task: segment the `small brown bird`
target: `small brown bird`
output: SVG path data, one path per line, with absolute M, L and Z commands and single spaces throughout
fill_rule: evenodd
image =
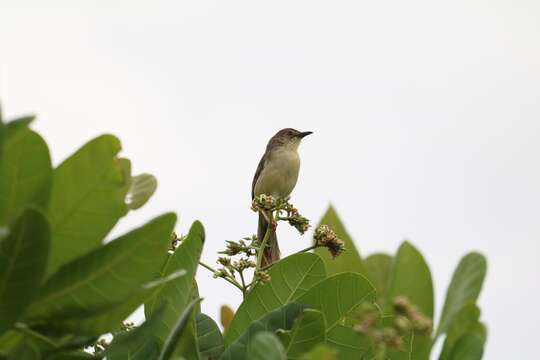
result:
M 298 148 L 301 142 L 304 137 L 313 133 L 312 131 L 303 132 L 290 128 L 279 130 L 269 141 L 265 152 L 260 161 L 254 176 L 252 184 L 252 199 L 256 196 L 263 194 L 270 195 L 276 198 L 285 198 L 289 196 L 296 185 L 299 173 L 300 163 L 300 158 L 298 152 Z M 274 229 L 270 234 L 262 259 L 262 267 L 266 266 L 280 259 L 280 252 L 275 231 Z M 259 212 L 259 218 L 257 235 L 262 241 L 267 229 L 267 221 L 263 215 Z

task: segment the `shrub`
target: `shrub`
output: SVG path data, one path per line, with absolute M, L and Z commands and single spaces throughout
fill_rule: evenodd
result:
M 119 219 L 142 206 L 153 194 L 158 183 L 150 174 L 132 176 L 129 159 L 117 157 L 122 145 L 116 137 L 106 134 L 90 141 L 56 167 L 52 167 L 47 145 L 40 135 L 29 128 L 32 116 L 3 123 L 0 116 L 0 358 L 13 359 L 189 359 L 428 359 L 435 341 L 445 335 L 440 360 L 481 359 L 486 336 L 486 328 L 480 320 L 480 310 L 476 304 L 486 272 L 486 260 L 479 253 L 470 253 L 461 260 L 453 276 L 437 326 L 433 328 L 434 304 L 432 277 L 427 264 L 420 252 L 409 242 L 404 242 L 395 255 L 378 254 L 362 257 L 333 208 L 329 208 L 316 229 L 313 245 L 266 268 L 261 266 L 261 254 L 267 240 L 249 236 L 238 241 L 229 241 L 218 262 L 219 270 L 199 262 L 204 240 L 202 223 L 195 222 L 187 235 L 179 238 L 174 233 L 176 216 L 171 213 L 164 214 L 109 242 L 103 240 Z M 245 297 L 235 314 L 225 306 L 222 310 L 224 334 L 213 319 L 201 313 L 195 274 L 200 265 L 211 271 L 214 277 L 226 280 Z M 310 224 L 288 200 L 263 196 L 255 199 L 253 208 L 272 218 L 267 233 L 280 222 L 288 223 L 303 234 Z M 146 321 L 137 327 L 123 321 L 143 304 Z M 112 341 L 104 341 L 103 334 L 112 334 Z

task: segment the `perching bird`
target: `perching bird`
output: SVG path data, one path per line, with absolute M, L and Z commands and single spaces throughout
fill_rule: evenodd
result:
M 268 143 L 266 150 L 260 161 L 254 176 L 252 184 L 252 199 L 256 196 L 263 194 L 270 195 L 276 198 L 285 198 L 289 196 L 296 185 L 299 173 L 300 163 L 300 158 L 298 152 L 298 148 L 302 139 L 306 136 L 312 134 L 312 131 L 303 132 L 290 128 L 286 128 L 281 130 L 272 137 Z M 280 259 L 280 252 L 275 231 L 276 230 L 272 230 L 262 257 L 262 267 L 266 266 Z M 267 221 L 263 215 L 259 212 L 259 218 L 257 235 L 259 240 L 262 240 L 267 230 Z

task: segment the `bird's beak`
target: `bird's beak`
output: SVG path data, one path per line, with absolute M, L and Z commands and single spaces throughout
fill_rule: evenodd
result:
M 313 134 L 313 132 L 311 131 L 307 131 L 305 132 L 300 132 L 298 135 L 298 137 L 303 138 L 311 134 Z

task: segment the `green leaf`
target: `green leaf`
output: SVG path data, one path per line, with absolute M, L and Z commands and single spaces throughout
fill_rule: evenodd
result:
M 155 219 L 143 226 L 65 265 L 44 285 L 38 297 L 28 309 L 27 318 L 32 319 L 39 319 L 62 320 L 88 318 L 129 300 L 130 296 L 141 292 L 141 285 L 153 280 L 160 267 L 163 258 L 169 244 L 169 238 L 177 217 L 173 214 L 166 214 Z
M 180 276 L 185 276 L 187 272 L 184 270 L 180 270 L 165 277 L 161 277 L 146 284 L 142 285 L 138 291 L 134 293 L 124 302 L 105 310 L 96 316 L 81 319 L 77 319 L 59 322 L 49 323 L 49 328 L 53 328 L 57 331 L 61 331 L 89 335 L 98 335 L 117 331 L 121 329 L 122 322 L 126 319 L 142 305 L 153 297 L 157 288 L 167 283 L 176 281 Z
M 6 355 L 13 351 L 24 339 L 24 335 L 23 335 L 18 331 L 14 330 L 10 330 L 0 335 L 0 359 L 2 355 Z
M 165 342 L 160 355 L 159 360 L 170 360 L 173 354 L 181 356 L 187 360 L 199 359 L 199 354 L 194 336 L 194 318 L 196 305 L 202 300 L 200 299 L 195 299 L 189 303 L 174 325 Z
M 376 289 L 377 293 L 377 301 L 381 308 L 385 307 L 384 306 L 384 302 L 387 294 L 388 283 L 390 271 L 392 263 L 392 257 L 389 255 L 381 253 L 369 255 L 365 260 L 364 263 L 369 274 L 369 278 L 372 282 Z
M 67 159 L 54 171 L 52 191 L 48 215 L 52 233 L 52 249 L 48 272 L 52 273 L 62 265 L 100 246 L 105 236 L 127 211 L 125 200 L 129 180 L 124 171 L 126 166 L 116 156 L 121 148 L 119 140 L 112 135 L 103 135 L 89 142 Z
M 43 211 L 47 205 L 52 177 L 52 170 L 49 152 L 45 141 L 35 132 L 27 128 L 22 128 L 17 131 L 8 133 L 5 139 L 2 157 L 0 164 L 0 226 L 8 224 L 18 217 L 23 210 L 29 206 Z
M 24 212 L 15 223 L 9 236 L 0 242 L 0 334 L 7 330 L 16 321 L 33 299 L 40 286 L 45 274 L 50 236 L 48 223 L 42 214 L 35 210 L 29 209 Z
M 376 294 L 375 290 L 371 283 L 362 275 L 354 273 L 340 273 L 332 276 L 320 282 L 297 300 L 300 303 L 305 305 L 309 308 L 317 310 L 324 314 L 326 321 L 326 333 L 327 343 L 338 350 L 340 359 L 345 359 L 360 358 L 371 351 L 370 344 L 367 338 L 359 336 L 349 327 L 342 325 L 345 319 L 353 314 L 359 305 L 365 302 L 374 302 Z
M 156 331 L 156 335 L 164 342 L 173 327 L 177 318 L 181 315 L 189 302 L 193 286 L 193 282 L 205 238 L 204 229 L 201 222 L 197 221 L 193 223 L 187 236 L 173 254 L 168 259 L 160 272 L 163 277 L 180 270 L 186 270 L 186 275 L 180 278 L 176 282 L 166 284 L 157 289 L 151 300 L 145 303 L 145 315 L 147 319 L 153 316 L 154 311 L 164 306 L 165 310 L 161 315 L 161 325 Z
M 309 309 L 305 309 L 302 315 L 295 320 L 292 330 L 278 333 L 279 337 L 282 339 L 288 359 L 295 359 L 299 357 L 310 350 L 318 344 L 326 342 L 326 322 L 324 316 L 320 311 Z
M 480 336 L 473 334 L 467 334 L 460 338 L 453 349 L 452 353 L 449 359 L 452 360 L 481 360 L 483 356 L 484 340 Z
M 448 289 L 436 336 L 446 333 L 456 314 L 464 305 L 470 302 L 476 302 L 482 287 L 487 268 L 487 263 L 485 259 L 481 254 L 472 252 L 462 258 L 455 271 Z
M 475 334 L 485 339 L 485 328 L 479 323 L 480 313 L 480 309 L 473 303 L 468 303 L 462 307 L 462 309 L 454 316 L 453 321 L 448 329 L 441 354 L 439 358 L 441 360 L 450 360 L 455 346 L 459 339 L 467 334 Z
M 224 348 L 223 337 L 217 325 L 212 318 L 204 314 L 197 314 L 196 319 L 196 328 L 200 354 L 205 359 L 209 358 L 218 359 L 223 352 Z
M 322 257 L 329 275 L 345 272 L 356 272 L 368 276 L 368 275 L 361 256 L 355 245 L 353 240 L 347 232 L 335 209 L 331 206 L 330 206 L 318 225 L 328 225 L 345 244 L 346 251 L 336 258 L 335 259 L 331 256 L 326 248 L 319 248 L 315 249 L 315 253 Z
M 238 309 L 226 333 L 225 340 L 226 345 L 230 345 L 233 342 L 248 328 L 252 321 L 261 317 L 265 314 L 295 300 L 318 282 L 326 277 L 326 272 L 323 262 L 319 256 L 309 253 L 303 253 L 290 256 L 281 260 L 270 268 L 269 273 L 271 280 L 268 284 L 257 284 L 253 289 L 246 297 Z
M 7 360 L 41 360 L 42 356 L 39 347 L 31 341 L 27 339 L 16 348 L 7 358 Z
M 274 332 L 278 330 L 288 330 L 292 328 L 295 319 L 302 313 L 306 306 L 295 303 L 290 303 L 278 309 L 270 312 L 261 318 L 254 321 L 240 338 L 228 347 L 226 349 L 220 358 L 220 360 L 241 360 L 248 359 L 247 354 L 248 348 L 250 343 L 257 333 L 265 331 Z
M 143 174 L 136 176 L 132 177 L 128 193 L 126 198 L 128 207 L 133 210 L 138 209 L 144 205 L 150 198 L 156 190 L 157 186 L 157 179 L 153 175 L 149 174 Z
M 432 319 L 434 310 L 434 301 L 432 277 L 428 266 L 420 252 L 409 242 L 404 242 L 399 248 L 392 265 L 389 282 L 388 294 L 385 304 L 385 315 L 393 315 L 393 309 L 392 308 L 394 299 L 399 296 L 404 296 L 426 316 Z M 405 344 L 406 352 L 395 352 L 391 354 L 390 359 L 428 359 L 431 346 L 431 340 L 429 336 L 412 335 L 405 338 Z
M 154 319 L 150 319 L 146 321 L 136 329 L 129 331 L 124 331 L 115 335 L 112 342 L 107 348 L 104 354 L 108 360 L 122 360 L 126 359 L 133 360 L 139 360 L 156 359 L 160 353 L 160 347 L 159 340 L 155 335 L 155 331 L 159 325 L 159 318 Z
M 254 339 L 250 342 L 248 350 L 248 354 L 247 358 L 251 360 L 286 360 L 287 356 L 284 349 L 282 344 L 275 334 L 266 331 L 262 331 L 255 335 Z
M 320 344 L 317 346 L 308 353 L 304 354 L 301 358 L 301 360 L 337 360 L 337 354 L 336 350 L 332 348 L 327 346 L 327 345 Z

